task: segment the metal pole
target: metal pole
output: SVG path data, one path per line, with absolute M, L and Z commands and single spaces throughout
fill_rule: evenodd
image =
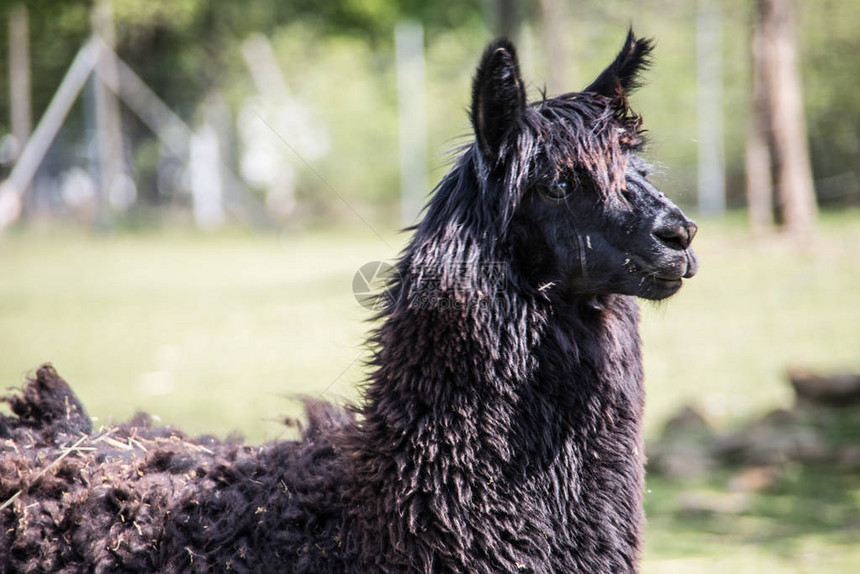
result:
M 98 46 L 91 40 L 80 49 L 50 103 L 20 155 L 7 180 L 0 184 L 0 229 L 15 221 L 20 214 L 21 199 L 60 128 L 71 107 L 90 75 L 98 60 Z
M 722 98 L 721 27 L 719 7 L 711 0 L 699 0 L 697 36 L 698 98 L 698 176 L 699 208 L 702 215 L 719 216 L 724 214 L 726 206 L 725 192 L 723 145 Z
M 117 70 L 117 78 L 101 77 L 105 84 L 117 94 L 133 113 L 137 115 L 167 147 L 178 158 L 186 162 L 190 161 L 190 143 L 193 133 L 190 127 L 163 102 L 130 67 L 117 56 L 115 52 L 98 39 L 93 39 L 101 49 L 101 57 L 111 61 Z M 259 201 L 249 191 L 242 180 L 230 169 L 225 166 L 222 171 L 224 199 L 225 207 L 241 220 L 246 221 L 259 227 L 266 227 L 271 223 Z M 97 68 L 96 72 L 101 74 L 101 68 Z
M 97 64 L 98 74 L 93 77 L 95 93 L 99 175 L 99 204 L 98 223 L 99 227 L 108 227 L 112 223 L 110 197 L 111 191 L 123 171 L 123 142 L 119 104 L 113 92 L 109 90 L 104 79 L 118 78 L 116 66 L 111 59 L 101 58 Z M 98 0 L 93 8 L 92 23 L 94 33 L 113 51 L 115 43 L 115 29 L 111 0 Z
M 16 140 L 19 154 L 26 144 L 32 129 L 29 35 L 28 12 L 25 4 L 20 4 L 10 12 L 9 23 L 10 85 L 10 116 L 12 133 Z
M 120 97 L 124 102 L 161 140 L 180 160 L 187 161 L 189 156 L 189 142 L 192 131 L 143 81 L 140 77 L 119 58 L 112 49 L 99 40 L 95 39 L 101 49 L 103 59 L 110 60 L 117 71 L 117 77 L 101 76 L 104 83 Z M 103 69 L 99 68 L 95 71 L 101 75 Z
M 399 123 L 401 190 L 401 220 L 404 225 L 410 225 L 415 222 L 419 214 L 423 197 L 427 190 L 427 166 L 425 75 L 423 44 L 423 29 L 420 24 L 409 22 L 400 22 L 396 28 L 396 47 Z
M 32 179 L 38 167 L 48 150 L 70 109 L 98 60 L 98 46 L 90 40 L 77 54 L 53 98 L 20 156 L 4 185 L 4 190 L 13 192 L 20 198 Z

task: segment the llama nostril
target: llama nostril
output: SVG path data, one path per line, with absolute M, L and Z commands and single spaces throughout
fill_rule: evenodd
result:
M 688 248 L 696 231 L 695 223 L 691 226 L 687 225 L 673 224 L 668 225 L 663 225 L 655 229 L 653 233 L 661 242 L 672 249 L 683 250 Z
M 694 238 L 697 232 L 698 228 L 696 223 L 692 220 L 688 220 L 686 224 L 687 231 L 689 239 L 688 242 L 688 247 Z

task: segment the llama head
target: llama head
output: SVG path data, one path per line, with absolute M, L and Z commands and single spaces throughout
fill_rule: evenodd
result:
M 662 299 L 676 293 L 685 278 L 693 277 L 698 265 L 690 244 L 696 232 L 696 224 L 647 180 L 649 165 L 636 154 L 642 146 L 641 118 L 630 110 L 627 97 L 638 85 L 639 74 L 648 66 L 652 42 L 634 37 L 631 30 L 619 55 L 585 90 L 527 104 L 514 46 L 503 40 L 491 44 L 484 53 L 473 84 L 471 117 L 476 137 L 474 159 L 483 200 L 494 205 L 499 241 L 516 267 L 517 275 L 525 278 L 528 284 L 554 297 L 573 298 L 611 293 L 628 294 L 650 299 Z

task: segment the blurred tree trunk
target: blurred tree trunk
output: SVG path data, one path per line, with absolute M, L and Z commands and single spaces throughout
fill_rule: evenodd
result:
M 724 215 L 726 206 L 724 166 L 723 117 L 722 16 L 719 4 L 714 0 L 699 0 L 697 18 L 697 104 L 698 192 L 700 213 L 704 216 L 719 217 Z
M 550 95 L 571 90 L 571 82 L 567 82 L 566 55 L 566 48 L 564 40 L 565 28 L 567 24 L 566 13 L 566 5 L 564 0 L 539 0 L 540 12 L 540 23 L 547 67 L 547 90 Z
M 493 0 L 492 5 L 493 12 L 494 31 L 497 37 L 503 37 L 515 42 L 517 41 L 522 17 L 522 11 L 521 0 Z
M 29 17 L 26 5 L 20 3 L 10 12 L 8 26 L 9 26 L 10 102 L 11 128 L 18 147 L 18 154 L 29 138 L 32 128 L 32 121 L 30 85 Z
M 10 11 L 8 26 L 9 50 L 9 98 L 10 122 L 13 135 L 16 143 L 15 160 L 19 157 L 21 152 L 28 141 L 32 130 L 32 110 L 31 95 L 29 17 L 26 5 L 22 3 L 18 5 Z M 29 202 L 24 200 L 22 216 L 26 216 Z M 18 191 L 26 198 L 26 189 L 22 189 Z
M 762 68 L 763 53 L 765 49 L 762 26 L 756 24 L 752 32 L 752 83 L 751 106 L 746 145 L 746 154 L 745 161 L 748 213 L 752 230 L 756 233 L 764 233 L 770 230 L 774 225 L 772 171 L 766 98 Z
M 756 229 L 770 226 L 772 211 L 777 222 L 787 232 L 794 235 L 804 235 L 812 232 L 817 212 L 802 105 L 802 92 L 796 52 L 793 7 L 792 0 L 757 0 L 757 18 L 753 34 L 753 101 L 747 149 L 747 180 L 751 222 Z M 771 198 L 770 187 L 776 192 Z

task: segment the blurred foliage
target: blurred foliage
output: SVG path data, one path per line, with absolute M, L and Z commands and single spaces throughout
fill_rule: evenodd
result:
M 853 186 L 855 194 L 860 188 L 860 102 L 856 96 L 860 66 L 860 36 L 856 33 L 860 26 L 860 0 L 822 0 L 817 2 L 803 2 L 799 17 L 802 24 L 801 44 L 807 119 L 816 179 L 837 178 L 834 186 L 819 186 L 818 192 L 822 199 L 838 201 L 844 198 L 839 195 L 845 192 L 845 185 Z
M 445 151 L 453 148 L 458 135 L 468 135 L 467 108 L 471 73 L 483 45 L 492 35 L 492 2 L 478 0 L 426 2 L 415 0 L 251 0 L 114 0 L 119 53 L 168 104 L 192 125 L 200 116 L 200 104 L 215 91 L 236 111 L 256 90 L 241 56 L 240 43 L 257 31 L 272 39 L 289 87 L 329 129 L 333 149 L 313 166 L 342 196 L 359 204 L 390 205 L 398 192 L 396 91 L 393 46 L 395 23 L 406 18 L 418 21 L 426 28 L 430 183 L 437 181 L 445 164 Z M 565 7 L 563 47 L 570 90 L 581 88 L 613 57 L 631 21 L 639 34 L 657 38 L 657 49 L 648 87 L 633 98 L 651 133 L 651 157 L 667 167 L 657 176 L 661 185 L 684 205 L 695 203 L 696 171 L 696 36 L 697 3 L 668 0 L 585 0 Z M 799 44 L 814 170 L 822 200 L 839 203 L 860 190 L 860 101 L 853 96 L 860 67 L 860 0 L 799 1 Z M 743 203 L 744 151 L 749 84 L 749 32 L 753 0 L 727 0 L 718 3 L 722 12 L 726 173 L 731 205 Z M 90 31 L 89 0 L 29 0 L 35 118 L 42 114 L 72 58 Z M 537 1 L 524 1 L 524 21 L 519 41 L 524 71 L 536 98 L 548 74 Z M 338 203 L 325 184 L 296 161 L 300 171 L 300 196 L 318 207 L 335 210 Z M 0 72 L 0 134 L 8 130 L 8 75 Z M 131 118 L 125 125 L 130 139 L 138 143 L 153 136 Z M 5 26 L 0 27 L 0 70 L 7 70 L 8 50 Z M 3 0 L 1 18 L 16 2 Z

